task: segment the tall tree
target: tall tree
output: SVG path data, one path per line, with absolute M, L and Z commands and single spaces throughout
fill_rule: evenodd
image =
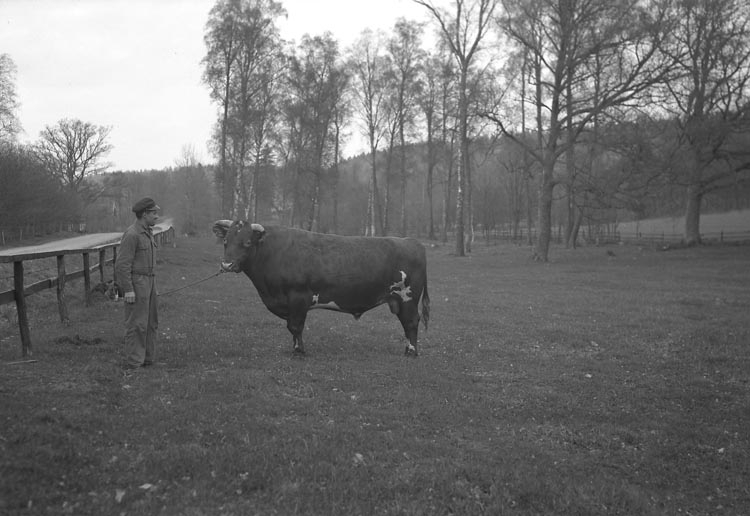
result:
M 744 0 L 679 0 L 671 13 L 677 24 L 665 46 L 665 52 L 675 63 L 679 77 L 664 84 L 672 101 L 668 105 L 676 121 L 683 158 L 674 172 L 672 181 L 685 187 L 685 218 L 684 237 L 687 245 L 700 244 L 700 216 L 703 197 L 713 190 L 736 186 L 740 182 L 750 182 L 750 153 L 742 136 L 750 130 L 750 5 Z
M 471 68 L 480 49 L 480 45 L 488 33 L 498 0 L 454 0 L 454 11 L 452 15 L 446 11 L 435 6 L 432 1 L 422 0 L 413 0 L 418 4 L 424 6 L 433 16 L 445 41 L 448 45 L 457 63 L 459 75 L 458 92 L 459 99 L 458 103 L 459 115 L 458 119 L 459 131 L 459 159 L 457 173 L 456 230 L 456 255 L 465 256 L 464 225 L 465 182 L 470 165 L 468 125 L 469 111 L 469 91 L 468 79 Z
M 559 161 L 598 115 L 625 105 L 645 101 L 650 89 L 670 74 L 671 68 L 657 51 L 668 28 L 666 22 L 666 2 L 659 0 L 648 2 L 629 0 L 614 2 L 607 0 L 504 0 L 505 14 L 499 18 L 500 25 L 513 44 L 528 55 L 533 87 L 530 102 L 536 122 L 535 133 L 538 139 L 532 147 L 527 139 L 518 138 L 512 129 L 514 122 L 496 113 L 491 115 L 506 135 L 517 140 L 541 167 L 538 195 L 538 233 L 534 258 L 547 262 L 551 239 L 553 195 L 554 187 L 563 180 L 557 171 Z M 592 91 L 592 70 L 605 71 L 597 92 Z M 592 66 L 596 59 L 599 67 Z
M 338 135 L 335 129 L 337 109 L 343 101 L 347 78 L 344 67 L 339 58 L 338 44 L 329 32 L 321 36 L 304 36 L 297 54 L 292 56 L 288 74 L 290 101 L 297 118 L 296 126 L 299 133 L 294 150 L 299 169 L 298 180 L 302 180 L 305 174 L 311 179 L 307 193 L 307 215 L 305 224 L 308 230 L 318 229 L 321 189 L 325 172 L 335 164 L 337 150 L 336 146 Z
M 455 179 L 456 161 L 456 140 L 459 111 L 457 105 L 457 97 L 456 90 L 457 86 L 455 65 L 447 50 L 446 45 L 440 43 L 439 48 L 441 62 L 440 71 L 440 90 L 439 103 L 440 107 L 439 128 L 439 162 L 443 169 L 443 177 L 442 181 L 443 193 L 441 235 L 441 242 L 448 243 L 448 232 L 455 214 L 455 210 L 451 210 L 452 202 L 453 184 Z
M 207 53 L 202 62 L 204 66 L 203 81 L 209 86 L 212 99 L 220 104 L 221 116 L 215 137 L 218 142 L 219 163 L 216 180 L 221 196 L 222 216 L 230 217 L 233 206 L 232 193 L 234 178 L 227 165 L 227 145 L 231 84 L 236 55 L 240 46 L 237 26 L 241 8 L 241 0 L 219 0 L 210 11 L 204 37 Z
M 425 65 L 421 68 L 419 81 L 420 87 L 417 102 L 425 119 L 426 131 L 426 191 L 428 202 L 428 238 L 432 240 L 436 239 L 433 196 L 434 192 L 434 178 L 438 157 L 439 130 L 440 90 L 440 77 L 442 66 L 440 58 L 434 55 L 425 57 Z
M 256 213 L 257 199 L 256 185 L 264 162 L 264 151 L 269 139 L 268 133 L 274 123 L 276 98 L 281 68 L 278 64 L 282 61 L 280 45 L 280 36 L 275 20 L 283 14 L 282 5 L 270 0 L 253 0 L 243 5 L 238 25 L 239 49 L 235 57 L 235 64 L 230 97 L 229 130 L 231 168 L 237 172 L 234 181 L 234 216 L 246 220 Z
M 55 125 L 45 127 L 40 133 L 39 141 L 34 146 L 36 155 L 47 171 L 65 187 L 76 194 L 81 195 L 84 202 L 91 199 L 84 198 L 92 193 L 87 188 L 85 181 L 88 176 L 106 171 L 110 164 L 103 161 L 112 148 L 108 140 L 112 128 L 99 126 L 76 119 L 62 119 Z
M 0 143 L 15 141 L 17 135 L 21 129 L 20 123 L 17 117 L 18 104 L 16 96 L 15 82 L 16 70 L 15 64 L 8 54 L 0 54 Z
M 393 35 L 387 45 L 392 64 L 392 72 L 395 78 L 391 83 L 394 89 L 393 115 L 397 129 L 399 149 L 399 160 L 398 165 L 401 184 L 401 195 L 400 199 L 401 217 L 400 231 L 402 236 L 406 236 L 407 228 L 407 204 L 406 200 L 408 180 L 406 142 L 407 133 L 411 132 L 415 122 L 419 84 L 418 77 L 425 58 L 425 54 L 421 47 L 422 25 L 401 18 L 396 21 Z
M 388 65 L 388 60 L 383 54 L 383 34 L 365 30 L 350 50 L 349 64 L 352 78 L 352 91 L 355 97 L 355 110 L 359 113 L 363 128 L 363 135 L 368 143 L 370 156 L 369 215 L 367 234 L 374 235 L 384 235 L 383 214 L 378 184 L 377 153 L 387 129 L 387 90 L 386 86 Z
M 280 37 L 275 23 L 285 12 L 281 4 L 272 0 L 218 0 L 209 14 L 204 40 L 208 51 L 203 60 L 204 68 L 203 79 L 210 89 L 212 98 L 220 104 L 221 114 L 216 137 L 219 157 L 217 180 L 221 189 L 222 211 L 226 217 L 237 216 L 247 217 L 251 211 L 252 185 L 246 169 L 249 160 L 262 154 L 263 142 L 267 134 L 269 100 L 274 78 L 273 65 L 278 59 Z

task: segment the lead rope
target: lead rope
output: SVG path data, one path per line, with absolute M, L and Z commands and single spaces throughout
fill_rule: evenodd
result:
M 219 271 L 209 276 L 184 286 L 165 292 L 159 293 L 158 296 L 162 296 L 170 294 L 184 289 L 206 281 L 223 273 L 223 270 L 219 270 Z

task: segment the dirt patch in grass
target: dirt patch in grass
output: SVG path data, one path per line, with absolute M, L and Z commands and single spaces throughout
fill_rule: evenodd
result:
M 341 314 L 314 311 L 307 320 L 305 357 L 294 356 L 285 323 L 265 310 L 247 277 L 228 274 L 161 297 L 159 359 L 164 365 L 127 374 L 120 370 L 122 305 L 100 297 L 92 307 L 84 308 L 80 282 L 69 285 L 70 325 L 59 324 L 54 295 L 40 294 L 28 298 L 36 363 L 6 365 L 21 358 L 18 330 L 10 314 L 0 319 L 0 510 L 9 514 L 343 514 L 746 514 L 750 508 L 750 319 L 750 253 L 744 247 L 714 247 L 661 252 L 632 246 L 555 251 L 549 264 L 532 262 L 527 249 L 511 246 L 479 247 L 467 258 L 453 257 L 448 246 L 428 249 L 428 271 L 432 310 L 429 332 L 422 332 L 418 359 L 402 356 L 405 342 L 398 320 L 383 306 L 356 320 Z M 222 248 L 209 239 L 182 239 L 160 251 L 159 286 L 164 293 L 215 273 Z

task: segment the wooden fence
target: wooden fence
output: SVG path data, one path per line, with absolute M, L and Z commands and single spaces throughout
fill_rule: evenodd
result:
M 65 293 L 66 281 L 84 277 L 85 302 L 88 307 L 91 301 L 91 274 L 98 271 L 100 283 L 105 283 L 106 266 L 115 263 L 119 241 L 84 248 L 64 249 L 30 252 L 24 251 L 30 248 L 17 248 L 19 252 L 14 254 L 14 249 L 7 250 L 0 255 L 0 263 L 13 263 L 13 289 L 0 292 L 0 306 L 15 301 L 22 346 L 22 355 L 26 357 L 31 356 L 33 352 L 29 327 L 26 297 L 43 290 L 56 288 L 59 314 L 61 322 L 65 323 L 69 320 Z M 41 280 L 30 285 L 24 285 L 24 261 L 55 257 L 57 261 L 57 276 Z M 165 227 L 156 226 L 154 230 L 154 237 L 159 245 L 172 242 L 174 237 L 173 226 Z M 65 259 L 66 255 L 82 255 L 83 269 L 67 273 Z M 99 262 L 93 266 L 89 265 L 92 252 L 98 254 Z M 107 257 L 108 250 L 111 250 L 111 257 Z M 114 267 L 111 275 L 114 277 Z

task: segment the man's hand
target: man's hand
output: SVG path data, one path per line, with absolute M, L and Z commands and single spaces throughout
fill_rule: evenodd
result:
M 131 304 L 135 303 L 135 293 L 133 292 L 126 292 L 124 296 L 124 299 L 125 303 Z

